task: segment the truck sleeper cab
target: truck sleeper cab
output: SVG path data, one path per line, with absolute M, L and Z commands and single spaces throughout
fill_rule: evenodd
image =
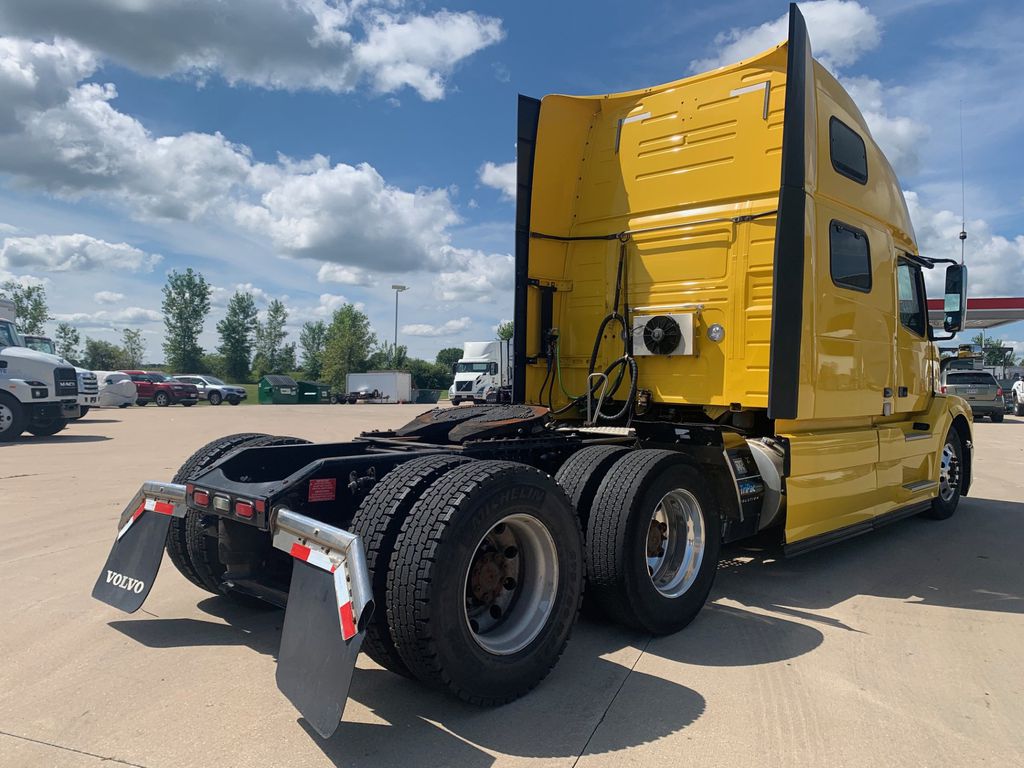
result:
M 92 594 L 126 611 L 141 607 L 158 569 L 162 546 L 185 577 L 211 592 L 287 605 L 277 679 L 283 691 L 323 736 L 336 728 L 360 649 L 383 666 L 482 705 L 502 704 L 530 691 L 558 661 L 583 598 L 610 619 L 655 634 L 678 631 L 697 615 L 711 590 L 721 544 L 773 529 L 789 555 L 851 536 L 909 514 L 950 517 L 971 479 L 971 411 L 960 398 L 937 393 L 938 362 L 928 326 L 922 272 L 937 263 L 919 254 L 899 185 L 856 107 L 835 79 L 813 60 L 800 11 L 792 5 L 788 41 L 744 62 L 654 88 L 607 96 L 519 99 L 513 404 L 437 409 L 396 430 L 370 432 L 351 442 L 319 445 L 264 435 L 233 435 L 200 448 L 169 483 L 147 483 L 125 509 L 113 549 Z M 946 333 L 962 328 L 966 272 L 959 264 L 947 268 Z

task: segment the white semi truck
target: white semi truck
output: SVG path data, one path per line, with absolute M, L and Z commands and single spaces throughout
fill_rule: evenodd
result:
M 15 327 L 15 307 L 12 301 L 0 298 L 0 443 L 14 440 L 26 430 L 36 435 L 47 436 L 55 434 L 65 427 L 69 419 L 77 418 L 80 414 L 78 399 L 78 379 L 75 368 L 56 356 L 26 348 Z
M 511 348 L 511 340 L 494 340 L 496 341 L 465 342 L 463 356 L 453 367 L 454 381 L 449 390 L 449 399 L 454 406 L 462 402 L 485 403 L 511 402 L 512 369 L 510 352 Z
M 86 415 L 90 409 L 99 405 L 99 386 L 96 374 L 89 370 L 75 365 L 76 376 L 78 383 L 78 403 L 80 407 L 80 414 L 78 418 Z M 47 336 L 38 335 L 22 334 L 22 338 L 25 346 L 36 351 L 58 356 L 54 342 Z

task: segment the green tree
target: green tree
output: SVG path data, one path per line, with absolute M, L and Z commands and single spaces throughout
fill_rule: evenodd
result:
M 123 348 L 111 342 L 86 337 L 85 344 L 83 367 L 93 370 L 109 371 L 132 367 L 126 364 L 125 355 Z
M 302 350 L 302 364 L 305 374 L 314 381 L 319 381 L 323 368 L 323 360 L 327 331 L 327 325 L 322 320 L 305 322 L 300 332 L 299 344 Z
M 462 358 L 463 350 L 457 347 L 451 347 L 442 349 L 437 353 L 435 361 L 437 365 L 440 365 L 450 372 L 455 363 Z
M 252 294 L 245 292 L 236 292 L 229 301 L 225 318 L 217 323 L 217 328 L 221 341 L 218 351 L 223 360 L 224 376 L 232 382 L 242 382 L 250 380 L 254 338 L 258 325 L 258 314 Z
M 407 370 L 406 363 L 408 359 L 406 346 L 402 345 L 397 346 L 385 340 L 381 342 L 368 359 L 367 364 L 368 368 L 373 369 L 402 370 Z
M 323 363 L 323 380 L 337 389 L 345 389 L 347 373 L 362 371 L 376 343 L 376 337 L 371 329 L 368 317 L 351 304 L 345 304 L 334 312 L 331 323 L 327 330 Z
M 431 363 L 422 359 L 412 358 L 407 361 L 406 368 L 412 375 L 414 387 L 422 389 L 447 389 L 451 382 L 451 367 L 440 363 Z
M 1012 347 L 1007 347 L 1002 339 L 985 336 L 981 331 L 971 338 L 971 343 L 982 348 L 983 364 L 989 366 L 1002 366 L 1014 364 L 1014 356 Z
M 142 336 L 141 330 L 127 328 L 122 331 L 122 348 L 125 362 L 123 366 L 133 369 L 137 369 L 142 367 L 146 348 L 146 344 Z
M 202 362 L 203 350 L 199 343 L 205 320 L 209 312 L 211 288 L 201 273 L 197 273 L 190 267 L 183 273 L 174 270 L 168 276 L 163 292 L 162 310 L 164 315 L 165 337 L 163 348 L 167 367 L 173 371 L 190 372 L 198 370 Z
M 514 334 L 514 321 L 504 321 L 499 324 L 496 331 L 496 339 L 506 341 L 512 339 Z
M 227 371 L 226 360 L 222 354 L 208 353 L 203 356 L 202 362 L 202 366 L 199 372 L 204 373 L 208 373 L 219 378 L 227 380 L 232 383 L 240 381 L 230 376 Z
M 262 321 L 257 323 L 255 338 L 255 358 L 253 364 L 257 377 L 261 377 L 268 373 L 282 373 L 289 369 L 284 367 L 286 361 L 284 346 L 284 341 L 287 336 L 285 326 L 288 316 L 287 310 L 281 301 L 274 299 L 269 304 Z M 294 365 L 294 349 L 291 359 Z
M 60 322 L 57 326 L 55 336 L 55 347 L 58 355 L 66 359 L 74 364 L 78 364 L 82 358 L 82 354 L 79 348 L 81 341 L 80 335 L 76 328 L 66 322 Z
M 298 365 L 296 357 L 296 344 L 293 342 L 288 344 L 283 345 L 278 355 L 277 361 L 278 367 L 281 372 L 293 373 L 298 371 Z
M 45 289 L 42 285 L 25 285 L 9 279 L 0 288 L 0 296 L 11 300 L 15 303 L 16 327 L 21 334 L 40 335 L 45 335 L 44 324 L 51 319 L 47 305 Z

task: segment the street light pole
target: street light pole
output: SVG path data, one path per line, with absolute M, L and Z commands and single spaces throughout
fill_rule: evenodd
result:
M 395 315 L 394 338 L 394 344 L 392 353 L 394 358 L 392 362 L 393 366 L 397 359 L 397 347 L 398 325 L 398 310 L 399 294 L 404 291 L 408 290 L 408 286 L 398 284 L 394 284 L 390 287 L 395 291 Z

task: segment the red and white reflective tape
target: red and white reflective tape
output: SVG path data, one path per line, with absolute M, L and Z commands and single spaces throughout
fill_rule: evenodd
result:
M 290 553 L 293 557 L 332 573 L 334 582 L 341 632 L 344 640 L 349 640 L 357 634 L 353 605 L 350 592 L 347 573 L 344 566 L 338 567 L 328 555 L 321 551 L 310 548 L 298 542 L 293 542 L 290 549 Z
M 170 503 L 151 498 L 145 498 L 126 523 L 117 534 L 117 540 L 121 539 L 136 520 L 141 516 L 144 511 L 149 511 L 170 516 L 174 513 L 174 505 Z

